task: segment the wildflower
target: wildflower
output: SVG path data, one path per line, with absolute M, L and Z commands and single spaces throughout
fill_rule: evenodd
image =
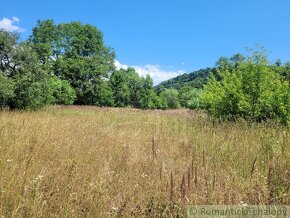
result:
M 243 202 L 242 200 L 240 203 L 241 206 L 247 206 L 248 204 Z
M 118 207 L 114 207 L 113 205 L 112 210 L 117 211 L 118 209 Z
M 149 175 L 147 175 L 143 173 L 142 172 L 141 177 L 143 177 L 144 178 L 148 176 Z
M 35 182 L 40 181 L 42 180 L 44 176 L 42 175 L 38 175 L 33 181 Z

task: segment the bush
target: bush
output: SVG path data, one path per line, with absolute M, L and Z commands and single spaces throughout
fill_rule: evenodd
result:
M 58 104 L 69 105 L 73 104 L 75 99 L 76 99 L 76 94 L 74 90 L 70 85 L 68 81 L 64 80 L 62 80 L 54 76 L 50 78 L 50 86 L 52 98 L 52 104 Z
M 202 90 L 201 89 L 197 89 L 189 86 L 185 86 L 180 89 L 179 94 L 180 105 L 183 107 L 193 109 L 201 108 L 200 96 L 202 92 Z
M 107 106 L 109 107 L 114 106 L 114 102 L 113 93 L 111 86 L 110 86 L 108 81 L 101 80 L 99 83 L 98 87 L 97 85 L 96 88 L 95 96 L 96 98 L 95 105 L 100 106 Z
M 50 103 L 51 102 L 50 87 L 49 80 L 47 79 L 35 81 L 33 81 L 34 77 L 32 74 L 28 73 L 23 75 L 18 75 L 16 79 L 15 80 L 15 87 L 13 100 L 12 98 L 9 105 L 12 109 L 18 108 L 16 109 L 30 109 L 34 110 L 42 107 Z
M 164 91 L 160 93 L 161 100 L 164 109 L 171 108 L 173 109 L 180 108 L 179 100 L 178 95 L 179 97 L 179 92 L 175 89 L 165 89 Z
M 206 108 L 213 117 L 231 120 L 241 117 L 245 119 L 259 122 L 265 120 L 271 119 L 284 124 L 289 124 L 290 118 L 290 90 L 288 81 L 283 80 L 280 74 L 276 72 L 272 66 L 268 63 L 267 56 L 260 52 L 254 52 L 254 54 L 236 68 L 223 67 L 218 71 L 221 80 L 217 81 L 215 77 L 211 75 L 209 82 L 205 87 L 202 97 L 202 101 Z

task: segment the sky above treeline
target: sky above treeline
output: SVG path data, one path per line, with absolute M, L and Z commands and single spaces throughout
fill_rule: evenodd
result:
M 97 26 L 104 34 L 105 43 L 116 51 L 116 67 L 122 67 L 133 66 L 139 74 L 144 75 L 149 73 L 153 78 L 155 84 L 177 75 L 207 67 L 212 67 L 220 56 L 230 56 L 235 53 L 245 53 L 245 47 L 255 48 L 256 44 L 263 46 L 270 51 L 270 59 L 274 61 L 279 58 L 283 62 L 290 61 L 290 0 L 284 0 L 178 0 L 124 0 L 120 1 L 112 0 L 101 1 L 95 0 L 51 0 L 47 1 L 19 0 L 6 1 L 0 0 L 0 28 L 20 32 L 22 39 L 26 39 L 38 20 L 52 19 L 57 23 L 76 21 L 87 23 Z

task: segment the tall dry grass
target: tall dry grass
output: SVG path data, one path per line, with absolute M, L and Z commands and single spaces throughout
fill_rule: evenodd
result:
M 184 110 L 170 111 L 146 111 L 130 109 L 113 109 L 90 107 L 53 107 L 39 112 L 0 112 L 0 215 L 6 217 L 135 217 L 169 217 L 176 216 L 183 217 L 185 205 L 190 204 L 289 204 L 290 164 L 290 133 L 288 129 L 270 124 L 248 124 L 242 121 L 235 123 L 213 123 L 203 112 L 192 112 Z

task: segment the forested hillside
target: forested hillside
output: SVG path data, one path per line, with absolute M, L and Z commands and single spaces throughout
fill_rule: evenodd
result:
M 214 68 L 208 68 L 204 69 L 201 69 L 190 73 L 186 73 L 170 79 L 162 82 L 156 86 L 155 87 L 156 92 L 158 92 L 158 93 L 164 90 L 164 89 L 173 88 L 178 90 L 184 86 L 189 86 L 194 88 L 198 88 L 198 89 L 202 88 L 205 83 L 206 85 L 206 83 L 211 72 L 216 72 L 216 69 Z
M 208 82 L 209 77 L 211 73 L 217 78 L 219 78 L 218 73 L 217 73 L 220 68 L 225 65 L 232 66 L 230 67 L 237 66 L 239 63 L 244 61 L 246 57 L 243 55 L 239 53 L 233 55 L 229 58 L 224 56 L 219 58 L 219 60 L 215 63 L 215 67 L 209 67 L 204 69 L 200 69 L 192 72 L 183 74 L 162 82 L 156 86 L 155 87 L 156 92 L 158 93 L 164 90 L 165 89 L 173 88 L 174 89 L 180 90 L 182 87 L 187 86 L 198 89 L 202 89 L 204 85 Z

